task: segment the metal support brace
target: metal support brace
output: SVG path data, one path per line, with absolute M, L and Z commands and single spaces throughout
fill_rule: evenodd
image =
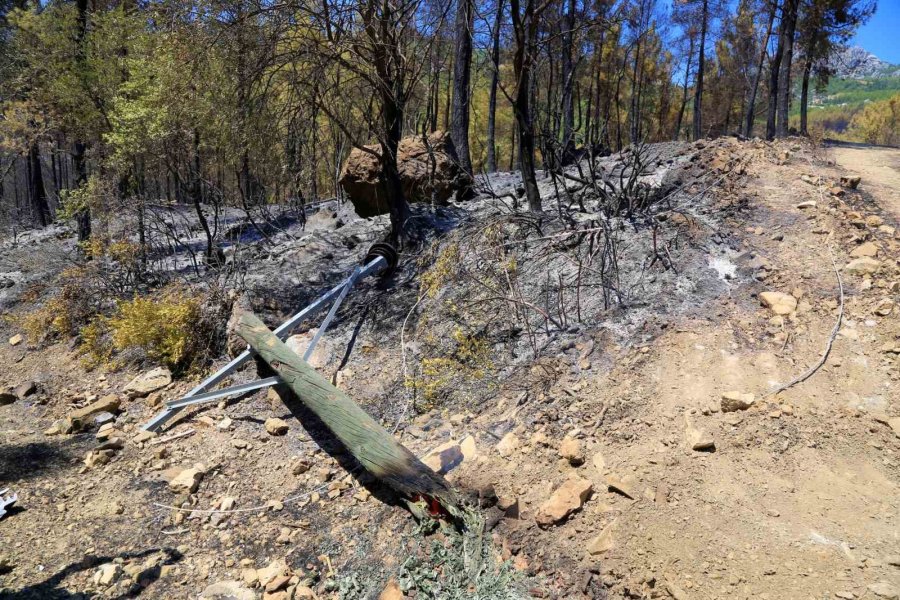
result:
M 310 316 L 322 309 L 329 301 L 334 300 L 333 305 L 304 353 L 303 359 L 308 360 L 317 344 L 335 316 L 339 307 L 352 287 L 358 280 L 392 268 L 396 263 L 396 253 L 392 261 L 390 253 L 386 253 L 382 250 L 376 251 L 377 245 L 366 258 L 370 261 L 362 267 L 356 267 L 350 276 L 279 326 L 273 333 L 283 340 L 301 323 Z M 252 358 L 255 353 L 248 348 L 218 371 L 203 381 L 180 399 L 167 403 L 163 411 L 141 427 L 148 431 L 157 431 L 185 407 L 213 401 L 226 397 L 241 394 L 276 385 L 281 382 L 280 377 L 271 377 L 241 384 L 215 391 L 207 391 L 222 381 Z

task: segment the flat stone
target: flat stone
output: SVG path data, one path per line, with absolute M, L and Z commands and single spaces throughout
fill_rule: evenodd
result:
M 900 417 L 895 417 L 887 420 L 887 423 L 895 435 L 896 437 L 900 438 Z
M 900 590 L 889 582 L 882 581 L 869 585 L 867 588 L 868 591 L 872 592 L 875 596 L 889 600 L 900 600 Z
M 257 570 L 259 584 L 264 587 L 268 585 L 274 579 L 281 576 L 290 574 L 290 570 L 286 563 L 283 559 L 275 559 L 268 566 Z
M 570 515 L 581 508 L 591 495 L 593 487 L 590 481 L 576 476 L 564 482 L 538 510 L 536 514 L 535 519 L 538 525 L 544 527 L 563 521 Z
M 606 463 L 604 455 L 599 452 L 592 457 L 591 462 L 597 474 L 601 474 L 605 471 L 606 467 Z
M 511 432 L 508 432 L 497 445 L 496 448 L 501 457 L 508 458 L 520 448 L 520 442 L 517 436 Z
M 451 440 L 439 446 L 427 454 L 421 461 L 434 471 L 442 475 L 447 473 L 461 464 L 464 460 L 464 455 L 460 444 Z
M 795 208 L 802 209 L 806 209 L 815 208 L 817 205 L 816 201 L 810 200 L 806 201 L 804 201 L 797 204 Z
M 637 496 L 635 489 L 636 481 L 634 475 L 620 475 L 612 473 L 605 477 L 604 482 L 608 490 L 622 495 L 634 500 Z
M 136 443 L 143 443 L 148 441 L 158 436 L 155 432 L 145 430 L 141 430 L 132 440 Z
M 256 600 L 257 596 L 255 592 L 247 588 L 239 581 L 221 581 L 213 584 L 209 586 L 200 594 L 200 598 L 204 600 Z
M 268 434 L 275 436 L 281 436 L 286 434 L 289 429 L 288 423 L 279 418 L 270 418 L 265 421 L 265 428 Z
M 688 422 L 685 431 L 685 438 L 687 443 L 692 450 L 697 451 L 708 451 L 716 449 L 714 439 L 703 430 L 695 427 Z
M 125 386 L 124 391 L 132 398 L 138 398 L 146 396 L 169 385 L 172 381 L 172 376 L 170 370 L 164 367 L 158 367 L 139 375 Z
M 873 274 L 880 268 L 881 262 L 870 257 L 861 257 L 853 260 L 844 266 L 844 271 L 851 274 L 862 275 Z
M 259 577 L 256 568 L 244 568 L 241 572 L 241 576 L 244 583 L 248 586 L 255 586 L 259 579 Z
M 878 254 L 879 248 L 874 242 L 866 242 L 859 245 L 850 252 L 850 256 L 854 258 L 868 257 L 873 258 Z
M 723 413 L 733 412 L 742 410 L 746 410 L 752 406 L 755 400 L 755 396 L 751 393 L 743 393 L 736 391 L 729 391 L 721 395 L 721 409 Z
M 20 399 L 24 399 L 38 392 L 38 384 L 33 381 L 26 381 L 17 386 L 14 390 L 15 395 Z
M 397 581 L 393 577 L 390 578 L 378 597 L 378 600 L 403 600 L 404 596 L 402 591 Z
M 266 584 L 265 589 L 266 593 L 272 593 L 278 591 L 287 587 L 290 580 L 290 576 L 286 574 L 282 574 L 275 577 Z
M 780 292 L 772 291 L 767 291 L 759 294 L 759 298 L 761 303 L 777 315 L 788 315 L 795 311 L 797 307 L 797 300 L 791 295 Z
M 331 343 L 326 336 L 322 336 L 317 343 L 312 353 L 306 362 L 315 369 L 321 369 L 327 366 L 332 359 L 334 354 Z M 309 344 L 319 329 L 312 329 L 302 334 L 296 334 L 288 337 L 285 343 L 294 353 L 301 357 L 304 355 Z
M 601 533 L 591 540 L 588 544 L 587 549 L 589 554 L 593 556 L 599 555 L 607 552 L 615 547 L 615 539 L 614 532 L 617 520 L 614 520 L 601 531 Z
M 113 563 L 107 563 L 100 566 L 94 577 L 94 583 L 99 585 L 108 586 L 115 582 L 122 575 L 122 568 L 119 564 Z
M 175 493 L 194 493 L 198 488 L 200 483 L 205 475 L 206 469 L 204 465 L 198 464 L 193 467 L 180 470 L 169 482 L 169 489 Z
M 115 394 L 110 394 L 86 406 L 76 410 L 69 415 L 71 419 L 82 421 L 95 414 L 105 412 L 118 413 L 121 401 Z

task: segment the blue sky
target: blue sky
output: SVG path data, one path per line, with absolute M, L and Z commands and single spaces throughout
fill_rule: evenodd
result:
M 900 0 L 878 0 L 877 11 L 867 24 L 861 28 L 851 44 L 860 46 L 887 62 L 900 65 L 900 11 Z

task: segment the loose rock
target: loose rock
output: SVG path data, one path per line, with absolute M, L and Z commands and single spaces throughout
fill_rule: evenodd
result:
M 183 469 L 174 476 L 169 483 L 169 489 L 175 493 L 194 493 L 198 488 L 200 483 L 205 475 L 206 469 L 204 465 L 198 463 L 194 467 Z
M 866 242 L 859 245 L 850 252 L 850 256 L 854 258 L 869 257 L 871 258 L 876 256 L 880 248 L 874 242 Z
M 270 418 L 265 421 L 265 428 L 268 434 L 275 436 L 281 436 L 286 434 L 289 429 L 288 423 L 279 418 Z
M 496 448 L 501 457 L 508 458 L 520 448 L 520 442 L 517 436 L 511 432 L 508 432 L 497 445 Z
M 687 418 L 686 421 L 685 437 L 688 445 L 695 451 L 709 451 L 715 449 L 715 444 L 713 438 L 704 431 L 693 426 Z
M 868 586 L 867 589 L 876 596 L 888 600 L 900 600 L 900 590 L 889 582 L 881 581 Z
M 24 399 L 38 392 L 38 384 L 33 381 L 26 381 L 17 386 L 14 391 L 15 395 L 20 399 Z
M 795 311 L 797 307 L 797 300 L 791 295 L 780 292 L 770 291 L 759 293 L 759 298 L 762 304 L 771 310 L 777 315 L 788 315 Z
M 238 581 L 221 581 L 213 584 L 209 586 L 201 593 L 200 598 L 204 600 L 256 600 L 256 594 L 251 590 L 244 587 L 242 583 Z
M 840 176 L 840 185 L 852 189 L 856 189 L 861 181 L 861 176 Z
M 535 519 L 538 525 L 544 527 L 561 522 L 574 512 L 580 509 L 589 498 L 593 490 L 591 482 L 577 476 L 564 482 L 538 510 Z
M 723 413 L 746 410 L 752 406 L 755 400 L 755 396 L 750 393 L 743 393 L 736 391 L 729 391 L 721 395 L 721 409 Z
M 602 532 L 590 541 L 587 548 L 589 554 L 593 556 L 607 552 L 615 547 L 615 540 L 614 531 L 616 524 L 616 519 L 601 531 Z
M 92 403 L 86 406 L 74 411 L 70 414 L 70 418 L 77 421 L 83 421 L 92 415 L 99 413 L 106 412 L 115 414 L 119 411 L 120 403 L 120 399 L 115 395 L 107 395 Z
M 402 591 L 397 581 L 394 578 L 390 578 L 387 583 L 379 595 L 378 600 L 403 600 L 404 596 Z
M 573 466 L 581 466 L 585 461 L 585 457 L 582 448 L 580 440 L 570 437 L 566 437 L 560 445 L 559 450 L 560 457 L 564 458 Z
M 862 275 L 873 274 L 880 268 L 881 262 L 870 257 L 861 257 L 853 260 L 844 266 L 844 271 L 851 274 Z
M 94 577 L 94 583 L 98 585 L 108 586 L 115 582 L 122 575 L 122 567 L 116 563 L 107 563 L 100 566 Z
M 132 398 L 141 398 L 168 385 L 172 382 L 172 376 L 170 371 L 164 367 L 158 367 L 142 374 L 136 377 L 124 387 L 124 391 Z

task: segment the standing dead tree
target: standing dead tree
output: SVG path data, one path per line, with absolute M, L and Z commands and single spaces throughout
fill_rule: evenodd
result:
M 402 187 L 397 161 L 398 147 L 403 134 L 407 105 L 417 91 L 424 70 L 430 63 L 429 58 L 435 38 L 430 33 L 440 28 L 446 18 L 447 9 L 435 15 L 422 10 L 423 0 L 357 0 L 353 2 L 312 4 L 302 1 L 289 6 L 279 5 L 276 9 L 289 25 L 298 13 L 307 19 L 308 26 L 301 28 L 289 26 L 284 27 L 285 47 L 296 49 L 284 54 L 284 61 L 300 59 L 310 67 L 301 76 L 308 82 L 306 96 L 297 100 L 311 102 L 339 128 L 353 146 L 377 157 L 380 163 L 382 185 L 390 211 L 392 242 L 404 243 L 416 237 L 410 218 L 409 206 Z M 373 139 L 378 142 L 373 146 L 367 144 Z

